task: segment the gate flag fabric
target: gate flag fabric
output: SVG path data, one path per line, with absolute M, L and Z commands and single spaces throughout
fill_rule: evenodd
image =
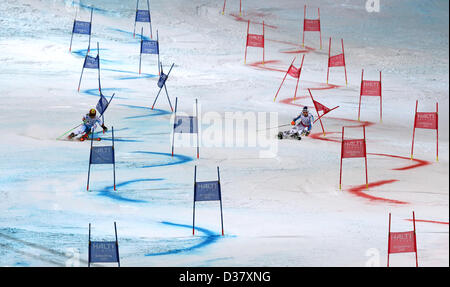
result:
M 368 80 L 364 80 L 364 68 L 362 71 L 361 81 L 360 94 L 359 102 L 358 115 L 358 121 L 360 121 L 361 106 L 362 96 L 369 96 L 380 97 L 380 122 L 382 122 L 382 79 L 381 70 L 379 73 L 379 81 Z
M 438 125 L 439 121 L 438 114 L 438 103 L 436 103 L 436 112 L 418 112 L 418 100 L 416 100 L 415 116 L 413 129 L 413 133 L 411 151 L 411 159 L 413 159 L 414 145 L 415 135 L 415 131 L 417 128 L 421 129 L 425 129 L 436 130 L 436 161 L 439 161 L 439 130 Z
M 71 52 L 73 39 L 73 35 L 76 34 L 85 35 L 89 35 L 88 49 L 88 53 L 90 50 L 91 36 L 92 28 L 92 24 L 93 8 L 91 8 L 90 21 L 88 21 L 90 22 L 77 20 L 78 9 L 76 12 L 74 20 L 70 43 L 69 52 Z
M 300 78 L 304 60 L 305 55 L 303 55 L 302 58 L 301 64 L 299 68 L 294 67 L 294 63 L 296 59 L 296 57 L 295 56 L 283 79 L 280 85 L 274 98 L 274 103 L 282 87 L 287 76 L 288 75 L 298 80 L 296 81 L 296 86 L 294 94 L 294 101 L 295 101 L 298 89 L 299 80 Z
M 327 78 L 327 85 L 329 81 L 329 74 L 330 68 L 335 67 L 344 67 L 345 81 L 347 86 L 348 83 L 346 67 L 345 58 L 343 39 L 341 39 L 342 52 L 341 53 L 337 55 L 331 56 L 331 36 L 329 39 L 329 48 L 328 59 Z
M 196 202 L 219 201 L 220 203 L 221 222 L 222 232 L 222 236 L 224 236 L 223 218 L 222 201 L 221 189 L 220 178 L 220 171 L 218 166 L 217 171 L 218 179 L 215 181 L 211 181 L 197 182 L 197 166 L 195 166 L 194 175 L 194 189 L 193 212 L 193 227 L 192 231 L 195 236 L 195 214 Z
M 141 73 L 142 54 L 154 54 L 158 56 L 158 64 L 157 62 L 158 70 L 158 75 L 161 75 L 160 64 L 161 66 L 160 60 L 159 43 L 159 39 L 158 30 L 156 31 L 157 33 L 157 39 L 155 40 L 147 40 L 143 38 L 143 27 L 141 30 L 141 42 L 140 47 L 139 68 L 139 76 Z
M 322 49 L 322 43 L 320 15 L 320 8 L 318 8 L 318 19 L 307 19 L 306 16 L 306 5 L 304 5 L 304 16 L 303 29 L 302 46 L 304 49 L 305 45 L 304 46 L 305 38 L 305 32 L 319 32 L 320 42 L 320 49 Z
M 345 139 L 344 134 L 344 127 L 342 127 L 341 155 L 340 166 L 340 177 L 339 188 L 342 189 L 342 164 L 344 158 L 364 158 L 365 160 L 366 187 L 368 188 L 368 179 L 367 160 L 366 143 L 365 126 L 362 126 L 363 130 L 363 139 Z
M 153 38 L 152 29 L 152 25 L 150 9 L 150 4 L 149 0 L 145 1 L 147 2 L 147 9 L 139 9 L 139 0 L 137 0 L 135 17 L 134 28 L 133 37 L 135 37 L 136 29 L 136 25 L 138 22 L 143 23 L 149 23 L 150 32 L 150 36 L 152 40 Z
M 117 233 L 117 229 L 116 222 L 114 222 L 115 236 L 115 241 L 91 241 L 91 225 L 89 222 L 89 229 L 88 262 L 88 267 L 91 267 L 91 263 L 117 263 L 119 268 L 120 266 L 119 247 Z
M 86 54 L 81 73 L 79 81 L 78 90 L 79 93 L 84 70 L 85 69 L 97 69 L 98 71 L 98 89 L 101 94 L 101 88 L 100 69 L 100 65 L 99 44 L 97 41 L 97 56 L 95 57 L 89 56 L 89 52 Z
M 314 99 L 313 97 L 310 89 L 308 89 L 310 96 L 316 110 L 317 115 L 318 117 L 314 122 L 314 123 L 318 121 L 320 122 L 324 136 L 326 135 L 325 132 L 323 124 L 321 118 L 333 110 L 337 109 L 340 106 L 337 106 L 331 109 L 322 104 Z M 321 111 L 323 112 L 321 116 L 319 113 Z
M 247 51 L 248 47 L 252 47 L 261 48 L 263 49 L 262 63 L 264 66 L 265 58 L 265 25 L 263 20 L 262 24 L 263 28 L 262 35 L 255 34 L 251 34 L 249 33 L 250 25 L 250 20 L 248 20 L 248 24 L 246 40 L 244 63 L 245 65 L 246 63 L 247 55 Z
M 93 146 L 94 135 L 94 131 L 92 132 L 91 139 L 90 155 L 89 160 L 89 164 L 87 180 L 87 191 L 89 191 L 91 165 L 106 164 L 113 164 L 113 186 L 115 191 L 116 189 L 115 163 L 114 135 L 114 127 L 112 127 L 112 146 Z
M 178 98 L 176 98 L 174 117 L 174 121 L 172 137 L 172 158 L 174 155 L 174 151 L 175 133 L 196 134 L 197 144 L 197 160 L 199 157 L 199 136 L 198 125 L 199 127 L 198 120 L 198 99 L 195 100 L 196 110 L 196 116 L 181 116 L 177 115 L 177 106 Z
M 388 243 L 387 266 L 388 268 L 390 265 L 390 254 L 405 253 L 415 253 L 416 267 L 419 267 L 418 263 L 417 244 L 416 231 L 415 218 L 415 214 L 413 210 L 413 220 L 412 218 L 413 226 L 413 230 L 405 232 L 391 232 L 391 213 L 389 213 L 389 224 Z

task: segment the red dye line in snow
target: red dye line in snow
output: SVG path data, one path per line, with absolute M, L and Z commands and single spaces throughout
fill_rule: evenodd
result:
M 373 196 L 363 192 L 366 188 L 366 184 L 365 184 L 358 186 L 348 189 L 349 192 L 358 196 L 361 197 L 374 201 L 380 201 L 389 203 L 402 204 L 408 204 L 408 202 L 401 201 L 397 200 L 388 199 L 380 197 Z M 369 183 L 369 188 L 383 185 L 388 184 L 399 181 L 394 179 L 392 180 L 384 180 L 371 183 Z
M 249 19 L 245 19 L 245 18 L 236 14 L 231 13 L 230 16 L 234 17 L 236 21 L 243 22 L 247 23 Z M 266 23 L 264 23 L 264 26 L 270 28 L 275 29 L 279 28 L 277 26 L 269 25 Z M 262 22 L 257 22 L 250 20 L 252 23 L 253 24 L 257 24 L 262 26 Z
M 415 219 L 416 222 L 430 223 L 441 224 L 445 225 L 449 225 L 449 222 L 436 221 L 430 220 L 423 220 Z M 412 222 L 414 220 L 410 219 L 406 219 L 404 220 Z
M 256 62 L 248 65 L 265 70 L 281 72 L 286 73 L 286 70 L 280 69 L 282 68 L 268 67 L 267 65 L 280 63 L 280 61 L 276 60 L 268 60 L 270 61 L 265 61 L 264 64 L 261 60 L 261 62 Z
M 412 169 L 425 166 L 431 164 L 431 162 L 423 160 L 416 159 L 412 159 L 416 163 L 414 164 L 399 168 L 395 168 L 392 170 L 396 170 L 400 171 Z M 411 159 L 408 157 L 399 156 L 393 155 L 383 154 L 371 153 L 367 153 L 371 155 L 372 155 L 388 157 L 397 158 L 406 160 L 411 161 Z

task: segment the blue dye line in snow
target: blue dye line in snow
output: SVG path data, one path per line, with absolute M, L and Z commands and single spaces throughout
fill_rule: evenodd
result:
M 132 152 L 132 153 L 156 155 L 168 157 L 172 162 L 163 163 L 150 165 L 143 166 L 140 168 L 149 168 L 156 167 L 169 166 L 183 164 L 189 162 L 193 160 L 193 158 L 187 156 L 181 155 L 175 155 L 173 156 L 169 153 L 148 152 L 145 151 L 134 151 L 136 152 Z
M 135 72 L 129 71 L 114 69 L 101 69 L 103 70 L 115 72 L 119 73 L 130 74 L 137 75 L 135 76 L 122 76 L 117 79 L 122 80 L 138 79 L 153 78 L 157 77 L 157 75 L 145 73 L 141 73 L 140 76 L 138 72 Z
M 189 247 L 175 249 L 163 252 L 146 254 L 145 256 L 158 256 L 175 254 L 184 252 L 188 252 L 205 247 L 218 241 L 222 236 L 209 230 L 204 228 L 196 227 L 195 229 L 200 232 L 204 234 L 205 235 L 200 237 L 202 239 L 199 243 Z M 163 221 L 165 222 L 161 222 L 161 224 L 176 227 L 187 228 L 191 229 L 192 227 L 191 225 L 177 224 L 178 223 L 167 222 Z M 194 237 L 194 238 L 198 238 L 199 237 Z
M 109 30 L 118 32 L 132 36 L 133 36 L 133 32 L 120 29 L 116 28 L 108 28 Z M 140 33 L 136 33 L 136 37 L 134 42 L 139 42 L 141 39 L 141 35 Z M 142 39 L 147 40 L 151 40 L 151 38 L 147 36 L 143 35 L 142 34 Z
M 133 199 L 122 197 L 118 191 L 114 191 L 114 187 L 113 186 L 109 186 L 97 192 L 99 196 L 102 196 L 107 197 L 118 201 L 134 203 L 147 203 L 148 201 Z M 116 184 L 117 189 L 118 188 L 132 184 L 138 182 L 144 182 L 161 181 L 165 179 L 161 178 L 157 178 L 155 179 L 139 179 L 127 181 L 120 183 Z
M 71 53 L 75 54 L 84 59 L 87 53 L 87 49 L 79 49 L 81 50 L 76 50 Z M 119 61 L 108 60 L 100 56 L 100 57 L 100 63 L 103 64 L 113 64 L 122 63 Z M 97 54 L 93 51 L 97 51 L 97 49 L 91 49 L 91 56 L 96 56 Z M 108 50 L 106 49 L 100 49 L 100 51 L 104 50 Z
M 116 93 L 119 92 L 130 92 L 130 90 L 126 88 L 102 88 L 102 92 L 107 91 L 111 93 L 111 95 L 114 91 Z M 93 88 L 95 89 L 90 89 L 82 90 L 81 92 L 88 95 L 93 96 L 100 97 L 98 88 Z M 128 98 L 117 96 L 115 96 L 115 99 L 128 99 Z
M 124 119 L 130 120 L 131 119 L 136 119 L 152 117 L 156 117 L 161 116 L 173 114 L 170 112 L 158 109 L 153 109 L 153 110 L 148 107 L 141 106 L 125 105 L 121 104 L 121 106 L 122 106 L 134 109 L 143 109 L 148 110 L 155 113 L 151 113 L 147 115 L 134 116 L 130 117 L 125 117 Z

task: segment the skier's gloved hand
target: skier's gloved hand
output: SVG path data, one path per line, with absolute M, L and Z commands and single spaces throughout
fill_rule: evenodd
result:
M 103 133 L 107 132 L 108 128 L 104 125 L 101 126 L 103 130 Z
M 294 119 L 291 123 L 291 125 L 295 125 L 295 122 Z

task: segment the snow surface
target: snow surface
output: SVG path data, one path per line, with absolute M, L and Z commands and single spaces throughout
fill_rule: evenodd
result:
M 412 230 L 411 212 L 416 211 L 419 265 L 424 266 L 449 266 L 449 79 L 449 2 L 444 0 L 382 0 L 380 13 L 367 13 L 363 0 L 277 1 L 244 0 L 244 16 L 238 17 L 239 1 L 228 0 L 226 15 L 221 15 L 223 1 L 191 0 L 151 1 L 153 32 L 159 31 L 162 60 L 166 71 L 173 62 L 175 66 L 167 85 L 173 104 L 177 96 L 179 111 L 192 115 L 194 99 L 201 104 L 202 130 L 208 130 L 206 112 L 225 121 L 228 112 L 276 112 L 279 125 L 289 123 L 303 105 L 312 106 L 306 88 L 325 88 L 328 38 L 333 36 L 332 53 L 338 53 L 340 37 L 344 39 L 349 84 L 346 88 L 341 67 L 331 70 L 330 82 L 338 88 L 312 91 L 315 99 L 330 107 L 341 106 L 323 119 L 329 141 L 324 141 L 318 124 L 314 127 L 313 136 L 300 141 L 276 141 L 273 136 L 268 143 L 276 147 L 275 157 L 261 157 L 262 148 L 214 146 L 205 139 L 197 161 L 194 148 L 176 147 L 174 159 L 170 156 L 171 114 L 164 93 L 159 97 L 155 111 L 150 108 L 158 90 L 156 55 L 143 55 L 143 75 L 138 75 L 139 37 L 132 38 L 136 2 L 128 0 L 67 1 L 47 0 L 2 0 L 0 12 L 0 118 L 2 139 L 0 145 L 0 266 L 64 266 L 73 263 L 73 251 L 79 252 L 79 266 L 87 265 L 88 222 L 92 224 L 92 239 L 114 239 L 113 221 L 117 222 L 122 266 L 386 266 L 388 215 L 392 211 L 392 231 Z M 56 141 L 56 137 L 78 124 L 81 117 L 98 102 L 96 71 L 86 70 L 79 94 L 77 87 L 88 37 L 75 35 L 71 54 L 68 50 L 75 9 L 79 8 L 78 19 L 88 20 L 90 5 L 95 6 L 92 45 L 100 44 L 103 93 L 108 97 L 117 94 L 105 116 L 107 126 L 115 128 L 117 191 L 113 191 L 111 166 L 92 166 L 91 192 L 85 191 L 90 143 Z M 381 199 L 370 199 L 350 189 L 364 184 L 363 159 L 344 160 L 343 191 L 339 191 L 340 134 L 342 125 L 356 125 L 361 71 L 364 67 L 366 79 L 378 80 L 378 69 L 383 71 L 383 123 L 379 122 L 378 99 L 365 97 L 362 104 L 362 120 L 370 122 L 366 129 L 370 188 L 361 192 Z M 318 34 L 306 34 L 306 53 L 296 105 L 286 104 L 293 95 L 295 80 L 288 79 L 274 104 L 273 98 L 286 70 L 300 46 L 304 3 L 308 5 L 308 17 L 315 17 L 315 8 L 321 8 L 323 48 L 318 50 Z M 198 180 L 215 180 L 217 166 L 221 167 L 225 236 L 221 237 L 219 203 L 198 203 L 196 211 L 197 233 L 191 236 L 194 164 L 198 166 Z M 439 101 L 439 162 L 435 161 L 435 131 L 421 130 L 416 131 L 415 158 L 423 162 L 409 161 L 415 103 L 418 98 L 420 111 L 433 111 Z M 260 33 L 262 20 L 266 22 L 266 64 L 260 66 L 261 50 L 249 47 L 247 65 L 243 63 L 247 19 L 252 20 L 251 33 Z M 414 266 L 414 254 L 396 254 L 391 257 L 392 266 Z M 360 129 L 348 129 L 348 137 L 360 137 Z M 97 145 L 109 144 L 109 131 L 104 140 Z M 417 163 L 419 167 L 396 170 Z M 395 155 L 399 158 L 375 154 Z

